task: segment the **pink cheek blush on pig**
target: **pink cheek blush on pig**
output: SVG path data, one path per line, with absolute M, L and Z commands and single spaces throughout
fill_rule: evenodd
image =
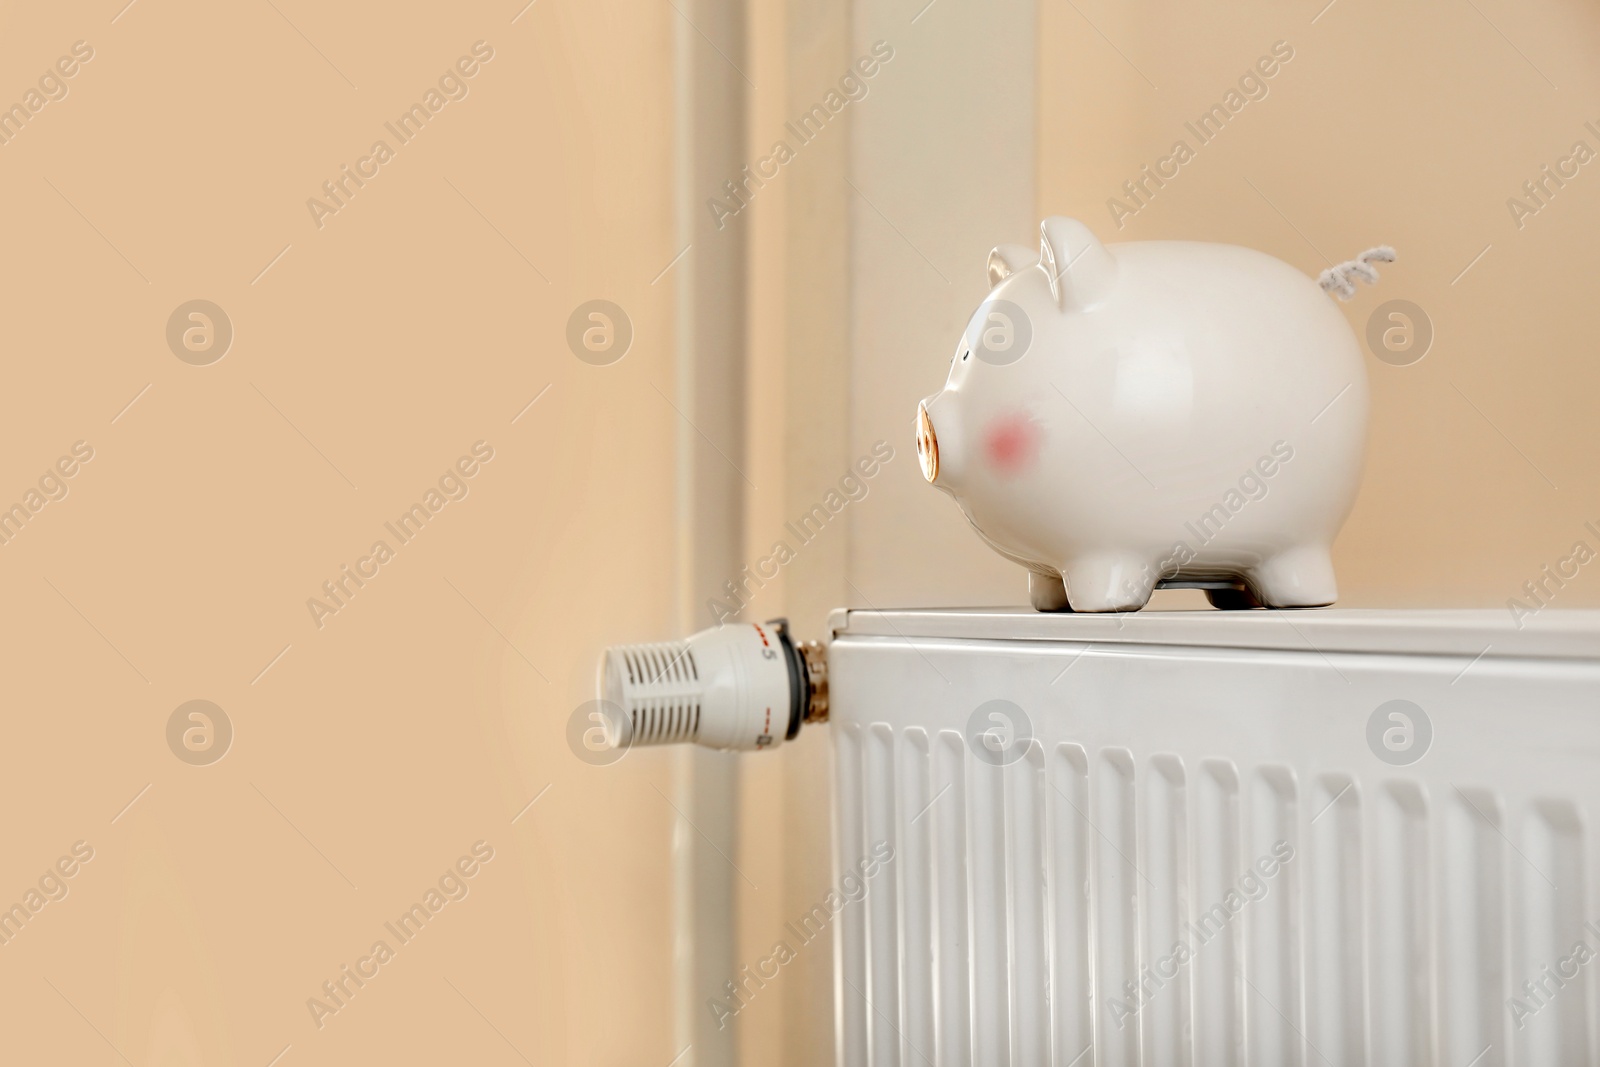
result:
M 1031 416 L 1024 412 L 998 416 L 987 425 L 982 436 L 982 453 L 989 467 L 999 476 L 1009 478 L 1018 476 L 1033 466 L 1041 450 L 1042 432 Z

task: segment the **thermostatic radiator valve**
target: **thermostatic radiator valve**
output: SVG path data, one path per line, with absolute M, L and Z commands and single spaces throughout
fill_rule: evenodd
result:
M 797 736 L 803 722 L 823 722 L 829 717 L 826 649 L 819 642 L 793 643 L 785 619 L 753 624 L 728 623 L 679 641 L 615 646 L 606 650 L 601 664 L 599 686 L 609 742 L 616 747 L 692 743 L 723 750 L 759 750 L 775 747 Z

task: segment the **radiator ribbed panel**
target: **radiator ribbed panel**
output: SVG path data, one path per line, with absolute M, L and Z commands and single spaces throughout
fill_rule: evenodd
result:
M 840 871 L 887 845 L 894 853 L 838 923 L 842 1065 L 1168 1067 L 1360 1065 L 1374 1067 L 1563 1067 L 1590 1062 L 1593 965 L 1570 962 L 1577 942 L 1600 946 L 1587 922 L 1586 830 L 1579 805 L 1549 796 L 1383 773 L 1312 771 L 1278 763 L 1244 764 L 1226 756 L 1034 741 L 1023 757 L 1001 768 L 976 758 L 958 730 L 836 721 Z M 1538 1025 L 1515 1026 L 1513 997 L 1532 1010 Z

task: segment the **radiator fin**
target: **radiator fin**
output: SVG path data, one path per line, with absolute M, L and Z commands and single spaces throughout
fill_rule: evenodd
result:
M 936 926 L 934 935 L 937 1023 L 936 1067 L 954 1067 L 971 1063 L 971 982 L 968 947 L 968 868 L 966 818 L 968 802 L 966 767 L 969 756 L 962 734 L 948 730 L 940 733 L 933 754 L 933 800 L 927 816 L 933 820 L 935 882 L 932 891 Z
M 1049 1063 L 1048 946 L 1046 914 L 1048 891 L 1045 854 L 1044 761 L 1042 746 L 1034 740 L 1007 775 L 1006 811 L 1010 926 L 1006 936 L 1011 949 L 1009 984 L 1012 992 L 1010 1007 L 1010 1045 L 1012 1062 L 1021 1065 Z
M 903 1031 L 909 1053 L 904 1059 L 911 1064 L 932 1064 L 937 1043 L 935 1038 L 937 962 L 934 950 L 935 928 L 933 891 L 938 879 L 933 866 L 933 828 L 936 823 L 930 810 L 936 799 L 931 787 L 932 768 L 928 733 L 918 726 L 907 729 L 900 750 L 898 776 L 901 819 L 896 863 L 901 869 L 901 938 L 900 957 L 902 965 Z
M 1363 1067 L 1367 1062 L 1365 1042 L 1365 935 L 1362 916 L 1362 795 L 1352 776 L 1330 773 L 1319 778 L 1311 794 L 1306 864 L 1307 934 L 1311 967 L 1307 976 L 1307 1041 L 1315 1053 L 1313 1063 L 1325 1056 L 1331 1063 Z
M 1421 962 L 1432 958 L 1429 947 L 1427 802 L 1420 787 L 1412 781 L 1386 782 L 1376 790 L 1370 949 L 1373 976 L 1371 1028 L 1372 1061 L 1375 1067 L 1430 1067 L 1435 1062 L 1429 1037 L 1432 1012 L 1429 1000 L 1430 975 Z
M 971 975 L 973 1008 L 973 1060 L 978 1064 L 1005 1067 L 1010 1064 L 1008 961 L 1008 889 L 1006 883 L 1006 831 L 1004 819 L 1004 768 L 983 760 L 969 763 L 970 800 L 969 807 Z
M 1093 818 L 1097 824 L 1096 873 L 1096 953 L 1099 964 L 1096 987 L 1103 999 L 1097 1018 L 1096 1060 L 1103 1067 L 1138 1067 L 1138 1020 L 1136 1011 L 1140 993 L 1138 969 L 1138 902 L 1141 875 L 1134 864 L 1137 853 L 1133 757 L 1127 749 L 1113 748 L 1101 752 Z
M 1047 797 L 1051 814 L 1048 840 L 1053 914 L 1051 976 L 1051 997 L 1054 1067 L 1085 1067 L 1093 1040 L 1092 947 L 1090 932 L 1090 855 L 1096 835 L 1088 819 L 1088 757 L 1082 746 L 1066 743 L 1057 746 L 1050 768 Z
M 1188 945 L 1189 888 L 1186 779 L 1182 762 L 1170 753 L 1154 755 L 1143 783 L 1144 806 L 1141 887 L 1146 894 L 1140 973 L 1141 984 L 1148 993 L 1138 1014 L 1145 1067 L 1185 1067 L 1189 1066 L 1190 972 L 1187 963 L 1193 947 Z
M 1580 962 L 1577 946 L 1585 942 L 1592 953 L 1597 939 L 1586 925 L 1581 818 L 1575 808 L 1566 801 L 1539 800 L 1530 805 L 1522 821 L 1520 856 L 1513 854 L 1512 884 L 1520 889 L 1516 908 L 1522 952 L 1513 976 L 1513 991 L 1530 1010 L 1521 1029 L 1513 1029 L 1518 1067 L 1542 1067 L 1591 1062 L 1588 1020 L 1590 973 L 1597 964 Z
M 1304 1063 L 1303 1030 L 1297 952 L 1298 924 L 1294 906 L 1296 865 L 1290 862 L 1267 881 L 1263 873 L 1275 851 L 1301 853 L 1297 821 L 1297 785 L 1293 772 L 1285 767 L 1268 765 L 1254 772 L 1246 818 L 1246 842 L 1235 884 L 1246 902 L 1237 921 L 1243 922 L 1245 939 L 1244 1000 L 1247 1042 L 1252 1061 L 1294 1067 Z
M 1195 784 L 1196 832 L 1193 859 L 1196 899 L 1189 930 L 1194 957 L 1191 966 L 1194 1030 L 1194 1063 L 1230 1067 L 1244 1063 L 1244 985 L 1241 975 L 1243 931 L 1230 906 L 1240 870 L 1240 778 L 1236 767 L 1227 760 L 1206 760 L 1199 767 Z
M 1504 952 L 1505 928 L 1501 918 L 1505 905 L 1506 853 L 1504 815 L 1496 796 L 1485 789 L 1455 786 L 1451 795 L 1441 798 L 1442 817 L 1439 892 L 1441 902 L 1438 975 L 1440 992 L 1440 1061 L 1446 1064 L 1477 1060 L 1481 1067 L 1503 1067 L 1508 1061 L 1504 986 L 1508 976 Z
M 865 990 L 868 1002 L 870 1043 L 873 1064 L 895 1067 L 902 1062 L 900 1015 L 900 973 L 905 961 L 897 952 L 900 939 L 897 884 L 898 864 L 888 863 L 875 872 L 869 892 L 866 875 L 874 849 L 900 844 L 896 828 L 896 779 L 894 763 L 894 736 L 887 724 L 871 724 L 862 739 L 866 828 L 862 846 L 855 854 L 854 868 L 843 873 L 841 883 L 850 899 L 858 886 L 864 897 L 869 943 Z

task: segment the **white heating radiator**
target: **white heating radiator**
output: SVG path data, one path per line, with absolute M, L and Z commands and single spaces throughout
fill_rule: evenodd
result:
M 842 1066 L 1369 1065 L 1376 1067 L 1560 1067 L 1597 1063 L 1600 921 L 1593 817 L 1600 808 L 1600 612 L 1542 612 L 1518 631 L 1506 612 L 1172 612 L 1113 617 L 999 611 L 836 612 L 829 661 L 836 768 L 836 875 L 860 872 L 862 858 L 893 848 L 893 860 L 871 866 L 860 905 L 845 908 L 836 927 L 837 1060 Z M 972 744 L 974 711 L 991 730 Z

